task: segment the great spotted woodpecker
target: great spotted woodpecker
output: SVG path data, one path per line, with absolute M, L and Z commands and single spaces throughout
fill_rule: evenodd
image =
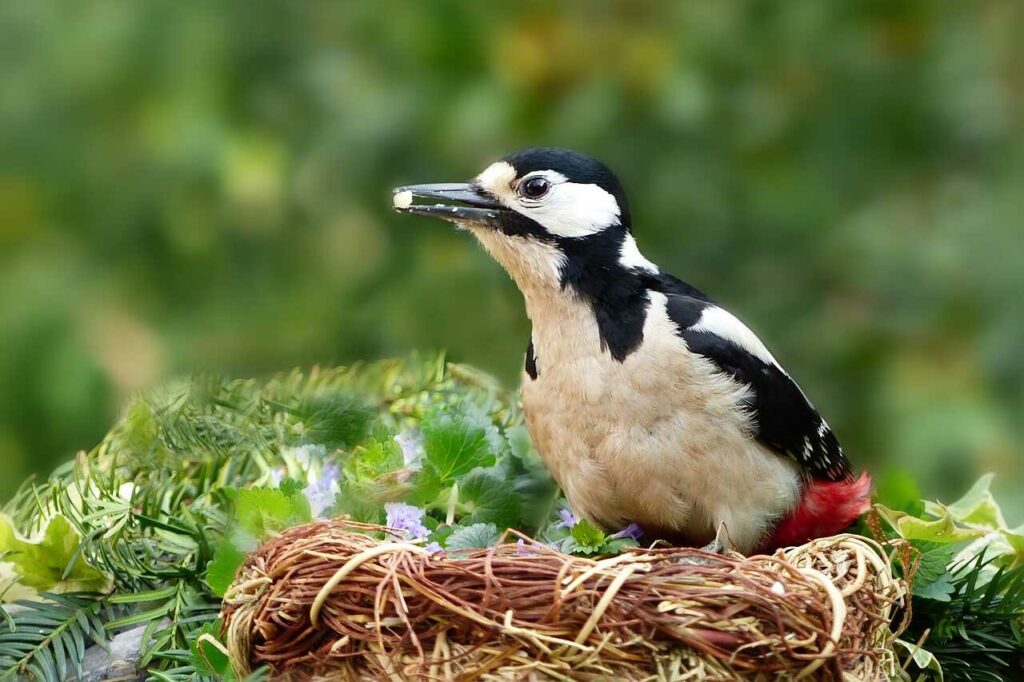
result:
M 726 546 L 748 553 L 801 542 L 841 531 L 867 509 L 870 481 L 866 473 L 856 478 L 833 432 L 794 381 L 752 331 L 703 292 L 665 272 L 641 255 L 634 238 L 626 195 L 614 174 L 602 162 L 565 149 L 531 148 L 492 163 L 470 183 L 417 185 L 395 189 L 394 207 L 401 212 L 441 218 L 471 232 L 512 277 L 523 294 L 532 329 L 522 382 L 522 402 L 531 438 L 576 512 L 609 529 L 636 522 L 647 536 L 719 550 Z

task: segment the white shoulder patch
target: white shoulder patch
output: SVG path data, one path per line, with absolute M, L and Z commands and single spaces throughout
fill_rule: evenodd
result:
M 699 321 L 690 329 L 714 334 L 735 344 L 744 350 L 765 362 L 782 369 L 762 341 L 747 327 L 739 320 L 729 312 L 717 306 L 711 306 L 703 311 Z
M 653 273 L 657 273 L 659 271 L 658 267 L 643 256 L 638 249 L 635 239 L 632 235 L 627 234 L 621 247 L 619 261 L 621 265 L 630 268 L 646 270 Z

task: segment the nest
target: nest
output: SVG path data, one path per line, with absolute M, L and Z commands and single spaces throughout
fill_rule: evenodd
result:
M 860 536 L 842 535 L 779 551 L 773 556 L 721 556 L 684 548 L 642 549 L 600 560 L 569 556 L 539 544 L 504 544 L 484 550 L 434 555 L 377 527 L 336 520 L 309 524 L 286 531 L 251 554 L 226 597 L 223 613 L 231 664 L 240 676 L 266 665 L 275 678 L 390 679 L 884 679 L 897 671 L 890 620 L 907 595 L 906 584 L 893 576 L 886 548 Z

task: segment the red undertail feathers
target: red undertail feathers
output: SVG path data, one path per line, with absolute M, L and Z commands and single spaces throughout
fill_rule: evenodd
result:
M 805 489 L 801 499 L 795 508 L 779 522 L 774 532 L 764 546 L 765 551 L 782 547 L 802 544 L 816 538 L 829 536 L 842 532 L 870 508 L 870 496 L 871 478 L 866 472 L 855 479 L 835 481 L 812 480 Z

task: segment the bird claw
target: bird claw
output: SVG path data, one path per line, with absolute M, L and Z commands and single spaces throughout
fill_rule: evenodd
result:
M 700 548 L 701 551 L 713 554 L 724 554 L 726 547 L 719 537 L 716 536 L 710 543 Z
M 700 548 L 699 551 L 713 555 L 724 556 L 727 549 L 728 530 L 724 522 L 719 525 L 718 530 L 714 539 L 706 545 Z M 717 557 L 702 556 L 695 555 L 683 557 L 679 561 L 680 564 L 703 566 L 709 566 L 717 564 Z

